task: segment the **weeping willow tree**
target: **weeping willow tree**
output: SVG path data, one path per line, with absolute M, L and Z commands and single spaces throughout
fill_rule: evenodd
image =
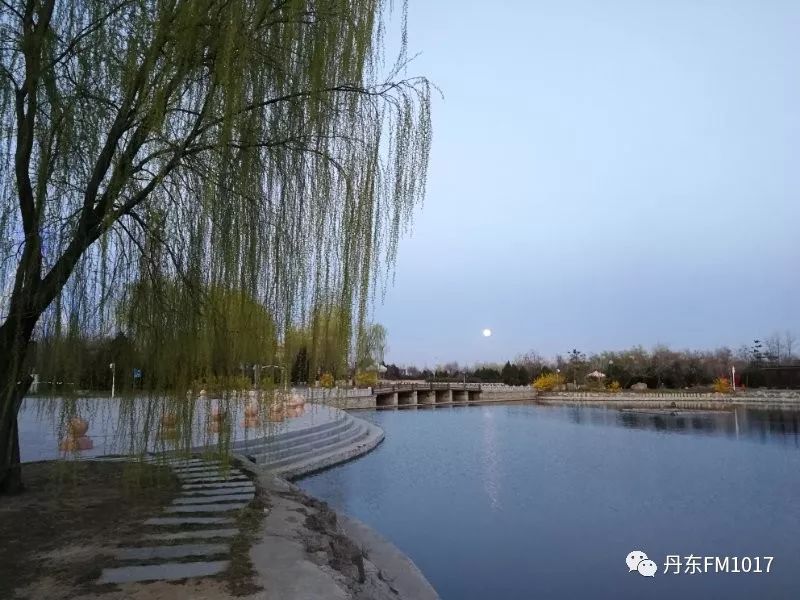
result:
M 381 0 L 0 0 L 0 430 L 0 490 L 18 490 L 22 483 L 16 418 L 31 381 L 31 345 L 39 337 L 58 338 L 66 326 L 99 336 L 119 330 L 120 305 L 137 301 L 154 335 L 159 325 L 163 343 L 179 338 L 183 352 L 165 352 L 153 378 L 179 395 L 203 369 L 225 368 L 226 358 L 208 346 L 216 290 L 255 299 L 283 333 L 320 298 L 334 298 L 346 314 L 340 320 L 348 334 L 359 327 L 373 282 L 394 257 L 397 242 L 423 194 L 430 140 L 429 83 L 423 78 L 405 78 L 405 6 L 401 7 L 400 51 L 397 61 L 386 61 L 381 51 L 391 7 Z
M 185 391 L 186 382 L 196 379 L 201 386 L 205 382 L 245 374 L 243 368 L 247 365 L 249 375 L 251 365 L 274 362 L 277 354 L 277 340 L 274 321 L 264 306 L 245 294 L 220 288 L 204 290 L 201 302 L 193 302 L 185 296 L 186 290 L 171 280 L 138 282 L 123 304 L 120 322 L 124 323 L 133 340 L 138 358 L 137 367 L 144 375 L 141 388 L 149 390 Z M 192 312 L 187 314 L 187 305 Z
M 376 369 L 384 360 L 385 353 L 387 348 L 387 331 L 385 327 L 378 323 L 372 323 L 361 328 L 356 339 L 355 356 L 355 366 L 356 370 L 363 370 Z

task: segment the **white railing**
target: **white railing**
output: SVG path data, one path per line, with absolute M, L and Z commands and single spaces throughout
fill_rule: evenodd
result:
M 533 389 L 532 386 L 527 385 L 511 386 L 505 384 L 499 383 L 485 383 L 481 385 L 482 390 L 487 391 L 520 391 L 524 390 L 527 391 Z
M 309 388 L 294 390 L 303 395 L 306 400 L 313 401 L 321 401 L 339 398 L 358 397 L 367 397 L 372 395 L 371 388 Z

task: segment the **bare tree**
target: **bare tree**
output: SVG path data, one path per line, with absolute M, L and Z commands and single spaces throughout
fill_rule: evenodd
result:
M 768 362 L 775 363 L 780 361 L 784 355 L 783 339 L 780 333 L 776 332 L 764 340 L 765 357 Z
M 786 330 L 783 337 L 783 361 L 790 365 L 794 360 L 794 349 L 796 340 L 796 336 L 792 331 Z

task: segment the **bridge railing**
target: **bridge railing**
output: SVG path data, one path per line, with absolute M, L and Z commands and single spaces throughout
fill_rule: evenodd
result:
M 451 390 L 458 391 L 462 390 L 471 391 L 481 391 L 481 384 L 467 383 L 468 384 L 444 383 L 430 383 L 426 384 L 415 384 L 411 385 L 403 384 L 395 384 L 388 386 L 385 385 L 373 388 L 373 393 L 380 394 L 394 392 L 423 391 L 440 390 Z

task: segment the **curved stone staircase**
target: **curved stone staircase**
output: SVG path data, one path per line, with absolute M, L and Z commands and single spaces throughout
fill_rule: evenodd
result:
M 364 454 L 379 444 L 384 438 L 383 430 L 373 424 L 342 411 L 337 411 L 337 418 L 333 419 L 298 430 L 280 433 L 270 437 L 236 442 L 233 446 L 233 452 L 245 456 L 260 466 L 269 470 L 275 475 L 288 479 L 296 478 Z

